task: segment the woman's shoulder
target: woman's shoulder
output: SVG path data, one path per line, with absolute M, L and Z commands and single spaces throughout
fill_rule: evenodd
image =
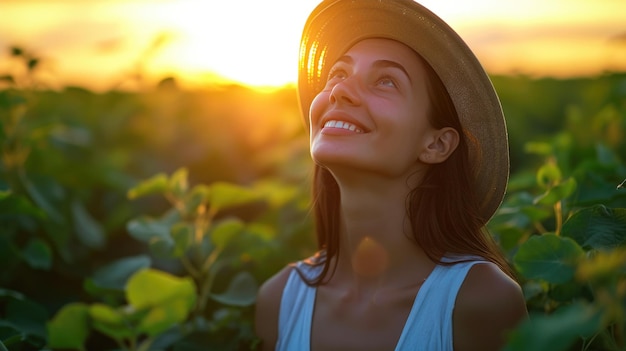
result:
M 257 297 L 257 304 L 277 300 L 278 304 L 279 302 L 284 288 L 291 273 L 295 268 L 296 264 L 288 264 L 283 268 L 268 279 L 260 286 Z
M 518 283 L 502 271 L 497 265 L 490 263 L 473 265 L 461 287 L 456 300 L 454 317 L 455 327 L 455 344 L 459 350 L 468 349 L 495 350 L 501 348 L 505 340 L 506 332 L 514 327 L 527 317 L 526 303 L 521 288 Z M 485 343 L 477 348 L 476 342 Z M 464 349 L 463 345 L 473 345 Z
M 255 316 L 255 332 L 258 338 L 261 339 L 261 350 L 272 350 L 275 344 L 278 336 L 278 323 L 280 310 L 280 306 L 283 290 L 291 273 L 295 266 L 292 264 L 286 266 L 263 283 L 258 290 L 256 303 Z

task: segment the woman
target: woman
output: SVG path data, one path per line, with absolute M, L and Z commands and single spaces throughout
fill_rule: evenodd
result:
M 313 193 L 319 253 L 313 257 L 290 265 L 263 284 L 258 295 L 256 329 L 264 350 L 498 350 L 505 344 L 506 332 L 527 316 L 524 298 L 503 256 L 484 227 L 502 201 L 508 177 L 508 141 L 500 103 L 486 74 L 463 40 L 438 17 L 420 5 L 410 0 L 325 0 L 311 14 L 305 26 L 301 44 L 298 93 L 310 135 L 311 156 L 315 162 Z

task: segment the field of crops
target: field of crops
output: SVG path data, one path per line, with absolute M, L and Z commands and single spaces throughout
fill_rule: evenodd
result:
M 287 263 L 313 253 L 315 246 L 308 209 L 311 165 L 294 89 L 290 87 L 266 93 L 234 85 L 194 91 L 181 90 L 172 78 L 138 92 L 111 91 L 99 94 L 77 86 L 51 91 L 30 80 L 4 76 L 0 94 L 0 350 L 251 350 L 256 346 L 251 324 L 258 285 Z M 532 318 L 512 332 L 507 350 L 626 350 L 626 186 L 619 187 L 626 178 L 626 74 L 608 74 L 596 77 L 561 80 L 498 75 L 492 79 L 501 98 L 510 134 L 511 176 L 506 199 L 489 227 L 519 274 Z

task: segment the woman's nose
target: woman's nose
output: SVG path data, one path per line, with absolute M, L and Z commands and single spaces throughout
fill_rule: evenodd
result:
M 352 76 L 346 78 L 340 82 L 339 82 L 332 88 L 330 96 L 330 103 L 345 103 L 353 105 L 357 105 L 361 103 L 360 91 L 356 77 Z

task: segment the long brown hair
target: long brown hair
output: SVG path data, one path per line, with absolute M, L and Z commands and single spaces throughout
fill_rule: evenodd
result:
M 492 236 L 486 231 L 485 224 L 488 218 L 481 218 L 479 200 L 474 184 L 474 170 L 472 166 L 481 161 L 479 157 L 470 160 L 470 148 L 475 148 L 475 154 L 479 155 L 480 147 L 470 134 L 464 131 L 453 103 L 445 86 L 431 66 L 417 53 L 425 69 L 429 97 L 431 101 L 428 117 L 432 126 L 436 128 L 452 127 L 461 135 L 459 145 L 446 161 L 431 166 L 418 186 L 411 191 L 407 199 L 407 213 L 412 229 L 410 239 L 420 246 L 433 262 L 441 264 L 453 264 L 454 262 L 442 262 L 441 258 L 446 255 L 478 256 L 495 264 L 507 274 L 515 279 L 513 272 Z M 313 175 L 312 192 L 316 235 L 319 252 L 309 263 L 323 266 L 319 276 L 312 280 L 304 279 L 309 285 L 319 285 L 324 283 L 334 267 L 330 267 L 331 258 L 339 255 L 340 190 L 332 174 L 325 168 L 316 164 Z

